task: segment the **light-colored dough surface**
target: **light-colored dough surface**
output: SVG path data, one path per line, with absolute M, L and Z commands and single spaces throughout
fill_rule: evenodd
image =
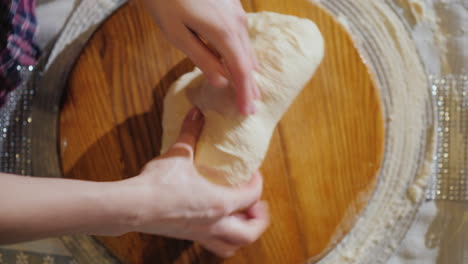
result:
M 294 99 L 310 79 L 323 58 L 324 50 L 323 39 L 320 32 L 311 20 L 269 12 L 248 14 L 249 34 L 259 62 L 259 68 L 255 76 L 257 85 L 261 91 L 262 99 L 256 102 L 257 114 L 246 117 L 240 114 L 236 109 L 234 89 L 229 87 L 215 88 L 209 85 L 198 69 L 184 75 L 171 86 L 164 100 L 162 154 L 175 142 L 179 133 L 182 121 L 189 110 L 195 105 L 201 109 L 205 116 L 205 125 L 197 145 L 195 156 L 196 164 L 200 173 L 211 180 L 220 183 L 238 184 L 248 181 L 253 173 L 259 168 L 266 154 L 274 128 Z

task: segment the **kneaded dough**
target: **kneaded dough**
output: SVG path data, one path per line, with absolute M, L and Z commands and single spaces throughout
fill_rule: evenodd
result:
M 162 154 L 177 140 L 183 119 L 190 109 L 195 105 L 200 108 L 205 117 L 205 124 L 196 147 L 195 163 L 199 172 L 213 182 L 235 185 L 248 181 L 264 160 L 274 128 L 294 99 L 310 79 L 323 58 L 324 50 L 324 43 L 320 31 L 311 20 L 270 12 L 248 13 L 248 24 L 249 34 L 259 62 L 259 68 L 254 76 L 263 98 L 255 102 L 257 109 L 257 114 L 246 117 L 240 114 L 236 108 L 234 90 L 228 87 L 222 88 L 215 88 L 209 85 L 198 68 L 192 72 L 185 74 L 172 84 L 164 100 Z

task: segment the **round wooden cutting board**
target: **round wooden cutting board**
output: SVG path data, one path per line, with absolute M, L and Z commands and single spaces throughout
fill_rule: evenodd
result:
M 261 169 L 265 177 L 264 199 L 269 202 L 272 222 L 270 228 L 256 243 L 239 251 L 235 257 L 225 260 L 220 260 L 193 243 L 137 233 L 132 233 L 119 237 L 98 237 L 100 241 L 123 262 L 128 264 L 181 263 L 282 263 L 303 263 L 309 259 L 318 259 L 331 250 L 352 227 L 372 195 L 383 156 L 384 131 L 383 116 L 378 92 L 367 69 L 347 33 L 328 13 L 305 0 L 247 0 L 242 2 L 247 12 L 266 10 L 309 18 L 317 24 L 323 35 L 326 43 L 324 60 L 313 78 L 298 97 L 283 118 L 275 131 L 266 159 Z M 124 6 L 106 21 L 89 41 L 70 76 L 60 116 L 59 141 L 64 177 L 100 181 L 119 180 L 137 175 L 145 163 L 159 154 L 161 135 L 161 118 L 163 97 L 170 84 L 193 66 L 187 58 L 167 42 L 150 16 L 137 1 Z

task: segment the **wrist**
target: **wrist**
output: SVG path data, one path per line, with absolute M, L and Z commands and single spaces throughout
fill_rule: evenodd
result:
M 101 198 L 104 209 L 103 211 L 109 221 L 107 223 L 112 230 L 110 235 L 122 235 L 126 233 L 134 231 L 139 221 L 139 216 L 137 206 L 134 205 L 133 196 L 137 191 L 133 189 L 129 181 L 127 180 L 118 181 L 109 183 L 108 190 Z
M 155 203 L 156 201 L 147 198 L 150 191 L 147 184 L 141 180 L 141 176 L 136 176 L 136 177 L 124 180 L 113 182 L 110 194 L 107 204 L 110 217 L 113 219 L 114 227 L 118 235 L 130 232 L 141 232 L 142 227 L 147 219 L 147 215 L 151 213 L 148 208 L 152 208 L 155 206 L 146 205 L 148 202 Z

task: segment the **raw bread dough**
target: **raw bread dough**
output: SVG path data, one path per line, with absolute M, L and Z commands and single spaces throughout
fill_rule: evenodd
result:
M 256 102 L 257 113 L 247 117 L 243 116 L 236 110 L 234 90 L 229 88 L 214 88 L 208 84 L 198 69 L 184 75 L 171 86 L 164 100 L 162 154 L 176 141 L 183 120 L 188 111 L 195 105 L 199 107 L 205 116 L 205 125 L 197 145 L 195 156 L 195 161 L 197 168 L 202 175 L 217 183 L 239 184 L 248 181 L 264 160 L 274 128 L 294 99 L 310 79 L 321 61 L 324 53 L 324 43 L 320 32 L 314 23 L 307 19 L 269 12 L 248 13 L 248 22 L 249 34 L 260 65 L 255 77 L 257 85 L 261 91 L 262 99 Z

